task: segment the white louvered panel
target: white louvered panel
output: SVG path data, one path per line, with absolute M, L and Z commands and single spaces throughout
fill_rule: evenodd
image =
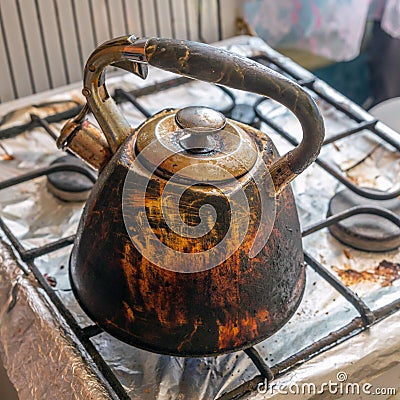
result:
M 10 67 L 13 68 L 15 79 L 16 92 L 16 97 L 22 97 L 33 92 L 28 67 L 28 60 L 24 52 L 24 45 L 19 25 L 16 3 L 15 1 L 2 1 L 1 5 L 2 21 L 5 32 L 5 40 L 7 41 L 11 60 L 10 61 Z M 2 77 L 1 81 L 10 77 L 5 74 Z
M 3 35 L 4 25 L 0 23 L 0 66 L 0 71 L 2 75 L 2 79 L 0 81 L 1 93 L 0 98 L 1 102 L 5 102 L 12 99 L 16 97 L 14 91 L 12 82 L 13 82 L 11 75 L 10 67 L 8 63 L 6 50 L 5 43 L 6 43 Z
M 148 37 L 151 36 L 156 36 L 158 35 L 157 30 L 157 22 L 158 20 L 155 13 L 154 0 L 139 0 L 142 4 L 144 24 L 144 36 Z
M 187 2 L 187 10 L 189 18 L 190 23 L 189 24 L 190 39 L 193 40 L 199 40 L 198 33 L 198 2 L 188 1 Z
M 175 25 L 176 21 L 172 21 L 173 12 L 173 10 L 171 15 L 170 5 L 170 1 L 169 0 L 165 0 L 163 1 L 158 1 L 158 7 L 157 5 L 160 24 L 160 29 L 159 36 L 162 37 L 171 37 L 176 36 L 172 34 L 172 24 L 174 24 L 173 28 L 175 32 Z
M 63 45 L 66 56 L 66 68 L 69 74 L 70 82 L 73 82 L 81 80 L 82 74 L 82 66 L 80 62 L 80 58 L 78 42 L 78 38 L 74 28 L 74 24 L 72 2 L 67 0 L 56 0 L 60 16 L 60 28 L 63 38 Z
M 95 26 L 97 44 L 102 43 L 109 39 L 112 35 L 108 20 L 106 2 L 106 0 L 87 0 L 92 3 L 93 17 L 93 22 Z
M 107 0 L 108 7 L 107 10 L 109 13 L 109 20 L 111 27 L 111 36 L 114 37 L 122 36 L 127 34 L 125 27 L 122 0 Z
M 45 45 L 47 49 L 49 60 L 49 64 L 52 81 L 54 87 L 58 87 L 64 85 L 68 82 L 68 77 L 66 73 L 63 58 L 63 49 L 60 43 L 59 32 L 59 26 L 55 17 L 56 11 L 54 0 L 40 0 L 39 7 L 43 22 L 43 28 L 45 41 Z M 49 88 L 45 86 L 49 83 L 44 81 L 44 85 L 36 88 L 38 92 L 48 89 Z M 31 46 L 33 54 L 38 51 L 41 45 Z M 43 57 L 38 57 L 37 54 L 35 58 L 40 59 L 44 66 L 44 61 Z
M 138 36 L 157 36 L 213 42 L 220 39 L 217 0 L 0 0 L 2 23 L 0 34 L 0 65 L 2 77 L 0 81 L 0 98 L 1 102 L 39 92 L 81 80 L 84 63 L 96 46 L 114 37 L 130 34 Z M 222 26 L 221 31 L 223 37 L 233 36 L 234 31 L 238 0 L 220 0 L 220 5 Z M 201 20 L 201 34 L 198 28 Z M 9 57 L 6 50 L 8 45 Z
M 240 1 L 236 0 L 237 1 L 229 0 L 220 0 L 220 5 L 222 16 L 222 34 L 223 38 L 227 38 L 232 37 L 236 34 L 236 21 L 238 17 L 243 15 L 240 5 Z
M 210 42 L 214 41 L 214 38 L 218 38 L 218 19 L 216 2 L 212 0 L 203 0 L 201 3 L 201 16 L 202 36 L 200 39 L 206 42 Z M 205 29 L 203 28 L 208 27 Z
M 39 4 L 32 1 L 27 1 L 19 0 L 20 7 L 23 27 L 29 27 L 26 31 L 26 40 L 28 49 L 30 64 L 32 72 L 35 92 L 38 92 L 52 88 L 53 82 L 51 71 L 47 70 L 45 53 L 49 58 L 44 42 L 43 44 L 40 29 L 40 23 L 43 28 L 43 22 L 46 23 L 47 16 L 45 10 L 40 8 Z
M 83 59 L 84 64 L 91 53 L 98 43 L 96 42 L 94 37 L 93 32 L 91 21 L 91 16 L 89 4 L 89 0 L 74 0 L 75 2 L 77 13 L 77 27 L 80 39 L 80 43 Z M 82 75 L 82 69 L 81 71 L 81 77 Z
M 139 4 L 139 0 L 125 0 L 127 13 L 128 28 L 129 34 L 132 34 L 138 37 L 141 37 L 145 35 L 142 27 L 144 22 L 140 14 Z
M 183 0 L 173 0 L 172 3 L 173 13 L 175 21 L 175 38 L 180 39 L 188 39 L 187 34 L 187 27 L 188 21 L 186 21 L 185 14 L 185 1 Z

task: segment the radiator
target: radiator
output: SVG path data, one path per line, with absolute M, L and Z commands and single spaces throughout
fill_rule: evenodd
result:
M 114 37 L 130 34 L 152 37 L 154 36 L 193 40 L 205 42 L 213 42 L 235 35 L 235 20 L 240 13 L 240 0 L 0 0 L 0 69 L 1 73 L 0 88 L 0 102 L 5 102 L 10 100 L 62 86 L 82 79 L 82 72 L 85 60 L 97 45 Z

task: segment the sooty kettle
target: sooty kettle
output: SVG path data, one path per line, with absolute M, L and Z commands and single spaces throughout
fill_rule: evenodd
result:
M 221 49 L 195 42 L 129 36 L 108 41 L 93 51 L 85 67 L 83 92 L 88 102 L 79 115 L 66 123 L 58 140 L 59 147 L 68 148 L 101 172 L 84 209 L 70 261 L 70 277 L 73 290 L 81 306 L 94 321 L 110 334 L 132 345 L 154 352 L 180 356 L 216 355 L 246 348 L 270 336 L 285 324 L 297 308 L 303 294 L 305 279 L 300 227 L 293 195 L 288 183 L 314 161 L 318 154 L 324 137 L 323 120 L 312 98 L 297 84 L 256 62 Z M 133 130 L 108 93 L 105 84 L 105 67 L 110 65 L 125 69 L 145 79 L 147 75 L 147 64 L 188 77 L 260 94 L 280 102 L 296 115 L 303 129 L 303 140 L 295 149 L 280 157 L 273 143 L 265 133 L 230 119 L 209 108 L 196 106 L 161 111 Z M 103 132 L 98 131 L 84 116 L 91 111 Z

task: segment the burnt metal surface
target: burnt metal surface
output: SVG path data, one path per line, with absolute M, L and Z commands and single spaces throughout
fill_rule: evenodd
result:
M 183 129 L 197 129 L 202 132 L 216 132 L 224 128 L 226 124 L 226 120 L 224 115 L 214 110 L 207 107 L 192 106 L 190 107 L 186 107 L 178 111 L 175 117 L 176 123 Z
M 360 250 L 382 252 L 393 250 L 400 246 L 400 228 L 390 221 L 381 216 L 368 214 L 359 214 L 336 224 L 330 226 L 329 230 L 335 238 L 347 245 Z M 354 193 L 348 189 L 344 189 L 343 191 L 337 192 L 330 202 L 327 216 L 329 217 L 354 207 L 360 206 L 367 207 L 380 207 L 392 212 L 400 217 L 400 200 L 397 198 L 386 200 L 373 200 L 362 197 Z
M 71 277 L 75 293 L 85 311 L 108 331 L 132 345 L 162 353 L 180 355 L 203 355 L 224 353 L 246 347 L 267 337 L 281 327 L 293 313 L 297 306 L 304 288 L 304 270 L 301 257 L 301 241 L 296 210 L 291 192 L 285 189 L 288 183 L 314 161 L 318 154 L 324 137 L 324 126 L 322 118 L 313 100 L 300 86 L 254 61 L 208 45 L 165 39 L 137 39 L 132 36 L 111 40 L 94 51 L 86 64 L 83 91 L 90 108 L 104 132 L 111 150 L 115 152 L 130 132 L 129 125 L 109 95 L 105 86 L 103 70 L 109 64 L 131 71 L 145 79 L 147 72 L 146 62 L 161 69 L 198 79 L 269 96 L 287 106 L 298 117 L 303 129 L 303 141 L 296 149 L 279 158 L 272 143 L 260 147 L 261 159 L 269 168 L 278 198 L 278 208 L 271 235 L 260 256 L 251 259 L 248 253 L 257 234 L 262 204 L 256 182 L 246 178 L 240 184 L 250 202 L 250 226 L 244 240 L 232 256 L 222 257 L 224 261 L 212 270 L 189 274 L 172 274 L 151 263 L 133 246 L 124 226 L 121 193 L 129 169 L 135 157 L 134 140 L 130 137 L 105 168 L 85 208 L 71 260 Z M 161 197 L 166 181 L 156 176 L 152 177 L 149 186 L 139 170 L 134 169 L 134 180 L 146 190 L 146 211 L 151 210 L 154 215 L 147 216 L 157 237 L 170 248 L 188 253 L 210 250 L 223 239 L 230 224 L 229 219 L 218 220 L 219 214 L 227 216 L 226 201 L 219 195 L 200 186 L 187 189 L 188 198 L 180 207 L 185 219 L 196 221 L 198 204 L 212 204 L 218 214 L 213 233 L 200 240 L 193 240 L 172 234 L 161 216 Z M 138 133 L 138 150 L 142 151 L 153 140 L 152 134 L 160 124 L 154 116 Z M 237 172 L 234 161 L 233 177 L 241 176 L 253 166 L 255 159 L 247 149 L 230 153 L 239 159 L 250 159 L 250 165 L 245 161 L 245 170 Z M 201 181 L 210 182 L 227 178 L 220 175 L 213 177 L 209 166 L 204 175 L 201 170 L 196 171 Z M 173 154 L 172 169 L 181 168 L 183 163 L 179 154 Z M 140 213 L 136 205 L 138 194 L 131 193 L 132 214 Z M 164 287 L 162 305 L 154 292 Z M 254 140 L 262 143 L 259 132 L 251 131 Z M 230 163 L 226 157 L 216 160 L 223 165 Z M 267 290 L 259 285 L 259 281 L 269 282 Z M 166 258 L 161 261 L 161 266 L 175 261 Z M 194 262 L 192 272 L 202 268 Z M 166 131 L 172 133 L 176 128 L 167 126 Z M 167 146 L 159 146 L 156 155 Z M 174 173 L 168 165 L 162 169 Z M 162 163 L 157 159 L 152 163 L 157 166 Z M 261 174 L 260 167 L 256 167 L 256 174 Z M 234 186 L 227 189 L 233 192 L 237 190 Z M 227 136 L 219 132 L 225 142 Z M 95 238 L 102 232 L 100 241 Z M 247 143 L 242 136 L 240 143 Z M 235 289 L 229 287 L 233 282 Z
M 112 153 L 115 153 L 118 148 L 127 137 L 131 134 L 132 128 L 126 120 L 114 101 L 108 94 L 105 84 L 105 68 L 110 65 L 126 70 L 139 76 L 144 79 L 147 75 L 147 65 L 138 62 L 143 62 L 145 59 L 144 46 L 147 40 L 143 39 L 138 40 L 133 36 L 122 36 L 108 41 L 97 47 L 87 60 L 84 72 L 84 87 L 81 93 L 86 97 L 88 105 L 91 111 L 95 116 L 106 138 Z
M 216 355 L 251 346 L 274 333 L 288 320 L 297 308 L 304 289 L 305 277 L 298 217 L 291 189 L 286 187 L 277 198 L 277 214 L 272 233 L 262 252 L 251 260 L 248 256 L 260 219 L 259 190 L 252 179 L 244 177 L 240 183 L 249 201 L 250 223 L 245 239 L 237 251 L 223 263 L 207 271 L 188 273 L 178 273 L 166 270 L 151 263 L 143 257 L 132 243 L 124 225 L 121 201 L 125 178 L 135 156 L 135 137 L 131 137 L 119 150 L 104 170 L 86 205 L 78 231 L 76 243 L 72 252 L 70 270 L 73 289 L 81 305 L 88 314 L 107 331 L 124 341 L 141 348 L 161 353 L 185 356 Z M 204 204 L 210 204 L 216 209 L 217 219 L 211 235 L 195 240 L 178 236 L 167 227 L 161 212 L 161 195 L 167 181 L 154 174 L 147 187 L 147 176 L 135 169 L 135 183 L 146 191 L 146 204 L 147 216 L 157 236 L 169 247 L 194 253 L 215 246 L 224 236 L 229 225 L 227 203 L 223 195 L 195 186 L 187 190 L 186 198 L 180 205 L 184 217 L 188 223 L 197 221 L 199 208 Z M 247 131 L 257 143 L 263 162 L 268 166 L 279 156 L 272 142 L 255 129 L 247 127 Z M 135 193 L 131 198 L 132 213 L 135 214 Z M 192 265 L 194 271 L 202 265 Z
M 167 109 L 158 113 L 149 119 L 138 128 L 136 143 L 136 152 L 144 152 L 143 161 L 149 164 L 149 168 L 157 168 L 157 172 L 161 174 L 204 182 L 216 182 L 240 177 L 250 171 L 256 163 L 258 152 L 254 140 L 246 132 L 243 125 L 229 119 L 226 124 L 213 138 L 214 142 L 214 149 L 203 156 L 194 155 L 190 152 L 183 150 L 181 141 L 189 134 L 194 134 L 181 129 L 175 121 L 179 111 Z M 189 168 L 195 164 L 196 168 Z
M 226 117 L 221 113 L 208 107 L 194 106 L 190 106 L 179 110 L 175 116 L 175 121 L 179 127 L 183 129 L 185 133 L 179 140 L 179 143 L 182 148 L 194 154 L 206 154 L 215 151 L 222 147 L 218 145 L 219 138 L 222 138 L 222 145 L 224 141 L 223 132 L 221 137 L 218 133 L 226 127 Z
M 80 110 L 79 114 L 65 124 L 62 129 L 59 136 L 56 138 L 58 147 L 78 156 L 94 169 L 101 170 L 111 158 L 112 154 L 111 150 L 104 136 L 90 121 L 86 120 L 86 116 L 88 112 L 88 108 L 87 105 Z

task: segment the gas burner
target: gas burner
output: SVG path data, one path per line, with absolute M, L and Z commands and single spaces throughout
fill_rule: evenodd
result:
M 249 104 L 239 103 L 241 104 L 235 104 L 234 108 L 230 112 L 228 117 L 242 123 L 249 125 L 257 129 L 259 129 L 261 125 L 261 121 L 257 116 L 254 109 L 254 106 Z
M 393 250 L 400 246 L 400 229 L 384 217 L 365 213 L 366 214 L 358 214 L 328 227 L 330 232 L 336 239 L 345 244 L 356 249 L 373 252 L 383 252 Z M 334 195 L 330 201 L 327 216 L 335 215 L 356 206 L 377 207 L 386 209 L 400 216 L 400 202 L 398 198 L 387 200 L 374 200 L 359 196 L 349 189 L 345 189 Z M 375 192 L 381 193 L 379 190 Z
M 227 117 L 247 125 L 249 125 L 259 130 L 261 126 L 261 121 L 256 113 L 255 108 L 258 101 L 253 104 L 243 103 L 238 103 L 235 95 L 233 91 L 223 86 L 215 85 L 214 87 L 225 93 L 230 100 L 229 104 L 223 108 L 217 108 L 215 109 Z M 126 101 L 130 102 L 139 111 L 147 118 L 153 114 L 148 110 L 142 106 L 138 98 L 145 95 L 151 94 L 153 90 L 160 89 L 161 84 L 157 84 L 157 86 L 153 89 L 146 88 L 133 91 L 134 92 L 128 92 L 120 88 L 115 89 L 113 97 L 116 102 L 119 103 Z M 183 84 L 187 82 L 187 78 L 176 78 L 173 83 L 169 85 L 165 84 L 164 90 L 176 86 L 176 81 L 180 82 Z M 207 104 L 197 104 L 200 106 L 207 106 Z
M 93 182 L 89 178 L 78 172 L 70 171 L 61 171 L 47 175 L 47 186 L 50 192 L 56 197 L 64 201 L 70 202 L 75 201 L 86 201 L 93 186 Z M 76 157 L 71 155 L 67 155 L 59 158 L 52 162 L 51 165 L 66 164 L 72 164 L 85 169 L 90 169 L 85 163 Z
M 255 111 L 255 104 L 243 103 L 238 103 L 236 97 L 233 92 L 229 89 L 225 87 L 221 86 L 216 86 L 221 90 L 227 94 L 230 98 L 232 102 L 227 108 L 219 111 L 227 117 L 247 125 L 249 125 L 257 129 L 261 128 L 261 122 Z

